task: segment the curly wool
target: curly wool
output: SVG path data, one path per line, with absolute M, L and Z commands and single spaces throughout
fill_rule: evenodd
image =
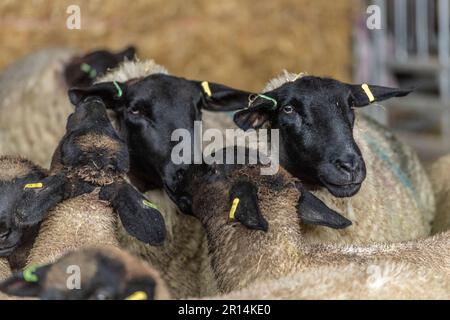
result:
M 63 76 L 63 69 L 66 62 L 76 55 L 76 50 L 61 48 L 52 48 L 38 51 L 19 60 L 5 69 L 0 75 L 0 154 L 21 155 L 44 167 L 48 167 L 53 153 L 65 131 L 65 119 L 74 110 L 67 97 L 67 88 Z
M 383 269 L 393 265 L 406 269 L 412 277 L 410 284 L 402 287 L 403 276 L 395 277 L 384 287 L 380 285 L 379 296 L 413 298 L 415 288 L 412 284 L 423 284 L 430 281 L 418 296 L 438 298 L 449 295 L 444 290 L 449 282 L 450 266 L 450 232 L 428 238 L 395 243 L 375 243 L 363 245 L 312 244 L 307 237 L 308 233 L 300 223 L 296 205 L 300 195 L 291 176 L 282 169 L 275 178 L 260 177 L 258 168 L 246 168 L 245 173 L 237 172 L 231 176 L 228 181 L 202 184 L 194 198 L 194 209 L 202 221 L 207 233 L 213 268 L 218 279 L 219 288 L 225 293 L 273 280 L 289 277 L 297 282 L 291 282 L 291 287 L 286 287 L 286 282 L 273 282 L 254 293 L 253 298 L 265 298 L 269 288 L 274 288 L 280 291 L 280 296 L 285 298 L 318 297 L 324 292 L 319 288 L 331 281 L 333 277 L 317 278 L 313 271 L 319 268 L 326 268 L 335 272 L 342 269 L 347 269 L 345 276 L 335 283 L 322 298 L 343 298 L 348 291 L 350 297 L 356 298 L 360 292 L 370 298 L 377 298 L 376 292 L 367 292 L 360 284 L 369 280 L 365 273 L 371 268 L 377 267 Z M 245 178 L 253 183 L 258 189 L 259 206 L 270 227 L 267 232 L 249 229 L 238 223 L 229 221 L 228 213 L 230 206 L 230 185 Z M 317 288 L 317 292 L 303 288 L 301 281 Z M 429 270 L 424 281 L 418 271 Z M 404 291 L 397 293 L 397 289 Z M 312 275 L 301 276 L 308 273 Z
M 450 230 L 450 154 L 439 159 L 431 166 L 430 171 L 430 179 L 432 183 L 436 198 L 436 217 L 433 223 L 432 233 L 435 234 L 442 231 Z
M 122 62 L 119 66 L 113 69 L 108 71 L 104 76 L 98 78 L 95 83 L 99 83 L 115 81 L 124 82 L 128 81 L 132 79 L 137 79 L 145 77 L 152 74 L 162 73 L 163 74 L 169 74 L 166 68 L 162 66 L 155 63 L 154 60 L 146 60 L 142 61 L 137 58 L 135 60 L 127 61 Z

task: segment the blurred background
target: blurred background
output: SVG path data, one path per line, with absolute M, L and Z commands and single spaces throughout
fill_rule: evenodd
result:
M 413 95 L 366 108 L 368 113 L 390 126 L 418 150 L 424 160 L 429 161 L 450 150 L 450 0 L 255 0 L 135 0 L 131 1 L 117 0 L 0 0 L 0 71 L 15 60 L 41 48 L 66 46 L 87 50 L 102 48 L 120 49 L 129 44 L 137 46 L 139 58 L 151 58 L 168 68 L 171 73 L 190 78 L 214 81 L 249 90 L 260 90 L 266 81 L 283 70 L 333 77 L 343 81 L 396 86 L 414 86 L 418 88 Z M 66 27 L 69 5 L 78 5 L 81 10 L 81 30 L 71 30 Z

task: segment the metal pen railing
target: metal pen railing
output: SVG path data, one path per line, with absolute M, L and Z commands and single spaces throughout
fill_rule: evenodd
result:
M 366 31 L 372 45 L 373 61 L 369 61 L 371 65 L 370 79 L 365 80 L 380 84 L 390 85 L 389 80 L 399 71 L 410 73 L 412 79 L 423 82 L 432 77 L 436 84 L 437 89 L 426 93 L 419 91 L 408 99 L 409 106 L 404 106 L 418 111 L 439 113 L 434 118 L 441 119 L 440 128 L 443 143 L 450 145 L 450 0 L 374 0 L 362 2 L 367 6 L 374 4 L 380 8 L 381 18 L 381 29 Z M 382 112 L 389 112 L 389 107 L 387 110 L 377 109 L 374 116 L 385 123 L 389 117 Z

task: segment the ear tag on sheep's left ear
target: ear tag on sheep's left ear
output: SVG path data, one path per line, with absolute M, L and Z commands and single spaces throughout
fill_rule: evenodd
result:
M 40 182 L 38 183 L 34 183 L 26 184 L 24 187 L 24 189 L 39 189 L 43 188 L 44 184 Z
M 126 300 L 148 300 L 148 298 L 147 294 L 143 291 L 137 291 L 135 292 L 129 296 L 124 299 Z
M 23 271 L 22 276 L 23 274 L 23 279 L 27 282 L 38 282 L 39 280 L 38 276 L 35 273 L 38 267 L 36 266 L 30 266 Z
M 117 91 L 117 97 L 122 97 L 123 93 L 122 89 L 121 88 L 117 82 L 118 81 L 113 81 L 113 83 Z
M 93 67 L 86 63 L 82 63 L 80 66 L 80 68 L 83 72 L 87 73 L 90 78 L 93 79 L 97 76 L 97 72 Z
M 212 95 L 211 88 L 210 90 L 209 83 L 207 81 L 203 81 L 201 84 L 202 87 L 204 91 L 207 95 L 209 97 L 213 96 Z
M 156 205 L 149 201 L 145 199 L 142 202 L 145 207 L 150 208 L 157 210 L 158 210 L 158 207 Z
M 276 100 L 266 95 L 262 94 L 258 94 L 257 97 L 259 97 L 269 101 L 273 103 L 273 106 L 269 109 L 273 110 L 277 109 L 277 106 L 278 104 Z
M 369 87 L 366 83 L 362 84 L 361 86 L 368 98 L 371 103 L 376 100 L 375 99 L 375 98 Z
M 233 201 L 232 206 L 229 213 L 229 217 L 230 221 L 234 221 L 235 219 L 235 215 L 238 205 L 240 201 L 240 199 L 239 198 L 235 198 Z

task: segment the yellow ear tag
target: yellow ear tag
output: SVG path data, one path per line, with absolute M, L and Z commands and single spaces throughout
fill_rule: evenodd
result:
M 38 189 L 43 188 L 43 183 L 39 183 L 41 182 L 37 183 L 33 183 L 27 184 L 24 186 L 24 189 Z
M 131 295 L 125 298 L 125 300 L 148 300 L 148 297 L 146 293 L 142 291 L 136 291 Z
M 229 219 L 233 221 L 234 219 L 235 221 L 235 213 L 238 206 L 240 200 L 239 198 L 235 198 L 233 201 L 232 206 L 229 213 Z
M 375 101 L 375 98 L 371 91 L 369 87 L 365 82 L 364 84 L 361 85 L 363 86 L 361 86 L 365 93 L 369 99 L 370 103 L 371 102 Z
M 209 84 L 207 81 L 203 81 L 201 84 L 204 91 L 207 95 L 209 97 L 213 96 L 212 95 L 212 93 L 210 89 Z
M 156 205 L 149 201 L 145 199 L 142 202 L 144 206 L 150 208 L 158 210 L 158 207 Z

